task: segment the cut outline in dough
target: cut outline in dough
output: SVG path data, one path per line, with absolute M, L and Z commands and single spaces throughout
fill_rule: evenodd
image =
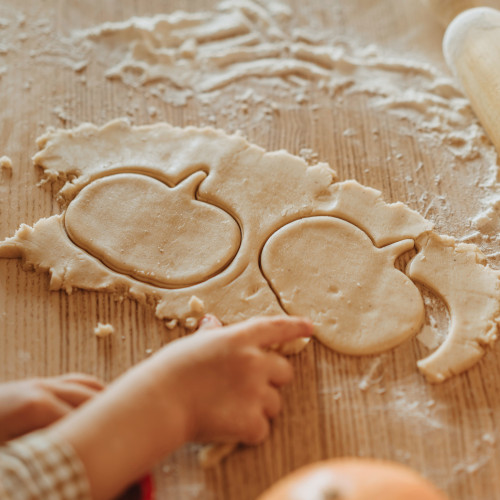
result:
M 293 304 L 289 307 L 284 305 L 282 295 L 286 292 L 277 290 L 272 278 L 265 272 L 266 265 L 262 263 L 263 257 L 267 260 L 266 248 L 275 244 L 277 239 L 283 233 L 297 225 L 309 222 L 313 224 L 324 222 L 328 220 L 339 221 L 347 228 L 351 226 L 357 230 L 361 236 L 369 241 L 374 250 L 372 255 L 377 255 L 377 259 L 383 258 L 389 266 L 385 272 L 394 271 L 406 279 L 400 285 L 412 284 L 414 289 L 414 293 L 420 298 L 418 305 L 413 303 L 415 317 L 406 326 L 406 331 L 402 332 L 403 328 L 402 323 L 398 323 L 398 330 L 376 342 L 377 347 L 371 346 L 368 353 L 363 351 L 357 343 L 351 340 L 340 342 L 317 329 L 313 335 L 322 343 L 333 350 L 344 354 L 355 355 L 377 354 L 395 347 L 416 334 L 421 328 L 425 317 L 423 300 L 418 289 L 409 277 L 402 271 L 395 267 L 395 260 L 416 247 L 413 239 L 404 239 L 378 247 L 371 236 L 362 229 L 346 219 L 329 215 L 312 215 L 310 216 L 295 220 L 284 225 L 268 237 L 262 246 L 259 256 L 259 265 L 261 272 L 284 312 L 288 314 L 307 315 L 306 311 L 298 310 L 293 311 Z M 349 331 L 350 336 L 355 337 L 354 332 Z M 384 321 L 382 316 L 377 323 Z M 314 314 L 311 319 L 315 322 Z M 327 324 L 323 327 L 327 331 Z M 305 227 L 301 227 L 302 232 Z
M 377 190 L 362 186 L 355 181 L 336 182 L 335 172 L 325 163 L 309 166 L 303 159 L 282 151 L 269 152 L 246 141 L 243 137 L 210 128 L 177 128 L 165 123 L 134 127 L 127 120 L 119 119 L 99 127 L 86 123 L 69 130 L 52 130 L 37 140 L 40 150 L 33 158 L 36 165 L 42 168 L 46 180 L 67 180 L 59 193 L 63 205 L 72 199 L 77 191 L 97 178 L 130 164 L 133 169 L 147 170 L 172 179 L 174 183 L 200 169 L 207 170 L 208 176 L 199 187 L 199 199 L 215 204 L 231 215 L 243 229 L 240 251 L 224 271 L 209 280 L 211 288 L 207 289 L 206 282 L 183 289 L 172 290 L 156 288 L 112 272 L 72 244 L 62 227 L 60 214 L 39 220 L 32 228 L 23 224 L 14 236 L 0 243 L 0 257 L 22 258 L 26 266 L 50 272 L 52 290 L 63 289 L 70 293 L 75 288 L 104 291 L 125 295 L 156 307 L 156 316 L 167 321 L 177 317 L 181 322 L 193 316 L 189 306 L 189 299 L 196 294 L 205 304 L 206 310 L 219 315 L 224 322 L 230 323 L 258 314 L 281 314 L 282 310 L 259 269 L 259 253 L 252 245 L 252 233 L 259 242 L 287 223 L 310 215 L 349 216 L 349 221 L 362 230 L 379 246 L 408 238 L 415 241 L 432 231 L 434 225 L 402 203 L 387 204 Z M 266 208 L 257 214 L 240 214 L 241 203 L 249 203 L 249 193 L 260 191 L 261 205 Z M 275 190 L 267 191 L 262 187 L 273 183 L 267 175 L 275 176 L 280 189 L 278 204 Z M 298 352 L 305 343 L 284 346 L 285 353 Z M 259 184 L 255 179 L 269 179 L 266 184 Z M 236 195 L 231 186 L 235 181 L 238 187 Z M 243 181 L 247 184 L 245 190 L 238 190 Z M 432 288 L 439 296 L 443 293 Z M 421 360 L 420 370 L 426 361 Z
M 204 170 L 198 170 L 188 175 L 175 184 L 171 180 L 167 180 L 164 176 L 141 172 L 139 167 L 132 169 L 125 167 L 116 167 L 112 173 L 106 173 L 93 179 L 75 191 L 72 200 L 67 204 L 66 209 L 62 214 L 62 218 L 64 229 L 68 238 L 74 245 L 82 250 L 98 261 L 104 266 L 116 273 L 127 276 L 131 279 L 140 282 L 150 285 L 156 288 L 173 289 L 188 288 L 207 281 L 223 272 L 230 266 L 240 251 L 242 239 L 242 226 L 237 218 L 222 208 L 210 202 L 204 201 L 197 196 L 201 185 L 209 174 Z M 193 200 L 198 202 L 207 204 L 214 207 L 230 216 L 238 227 L 240 238 L 236 249 L 231 257 L 225 261 L 223 265 L 208 275 L 199 280 L 186 284 L 171 284 L 161 283 L 157 280 L 151 278 L 139 277 L 120 269 L 114 267 L 111 263 L 103 261 L 103 259 L 88 249 L 83 247 L 77 243 L 68 228 L 66 220 L 66 214 L 72 203 L 76 200 L 80 193 L 89 187 L 96 181 L 110 178 L 123 174 L 128 174 L 153 179 L 163 184 L 169 189 L 175 190 L 186 189 L 185 185 L 193 184 L 187 188 L 188 192 L 192 189 Z
M 407 275 L 412 279 L 423 284 L 440 297 L 449 311 L 450 320 L 448 332 L 443 342 L 427 357 L 416 362 L 420 370 L 430 382 L 442 382 L 453 375 L 461 373 L 475 364 L 485 353 L 484 346 L 493 344 L 497 337 L 497 331 L 500 324 L 500 271 L 489 268 L 486 264 L 486 258 L 475 245 L 457 243 L 450 237 L 429 233 L 421 236 L 415 242 L 419 252 L 407 265 Z M 458 265 L 462 272 L 456 273 Z

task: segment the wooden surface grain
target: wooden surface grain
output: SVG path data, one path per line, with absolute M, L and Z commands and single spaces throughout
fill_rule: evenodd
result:
M 498 443 L 500 405 L 499 347 L 491 348 L 479 365 L 441 385 L 429 385 L 416 370 L 416 362 L 428 352 L 415 338 L 382 356 L 357 358 L 336 354 L 315 341 L 292 359 L 296 374 L 294 383 L 284 390 L 285 412 L 275 420 L 270 438 L 261 446 L 239 449 L 220 466 L 206 472 L 197 465 L 197 445 L 187 445 L 156 468 L 158 499 L 192 499 L 251 500 L 287 472 L 314 461 L 339 456 L 369 456 L 395 460 L 416 468 L 457 500 L 500 498 L 500 453 Z M 18 48 L 2 56 L 7 70 L 0 80 L 0 155 L 7 154 L 15 164 L 13 176 L 0 182 L 0 239 L 12 235 L 21 222 L 32 224 L 40 218 L 60 211 L 54 199 L 55 188 L 47 184 L 37 188 L 38 175 L 29 159 L 37 151 L 35 140 L 48 126 L 71 127 L 87 120 L 99 124 L 120 116 L 128 116 L 137 124 L 167 121 L 176 125 L 206 125 L 195 100 L 184 107 L 174 107 L 128 87 L 117 81 L 107 80 L 90 66 L 83 85 L 80 73 L 28 55 L 41 42 L 28 35 L 30 23 L 45 17 L 62 36 L 72 29 L 89 27 L 102 22 L 181 9 L 196 10 L 215 7 L 216 2 L 207 0 L 138 2 L 133 0 L 70 2 L 54 0 L 3 0 L 0 4 L 0 17 L 24 13 L 27 21 L 17 29 L 19 34 L 28 33 L 27 40 L 15 42 Z M 110 295 L 76 290 L 71 294 L 49 291 L 49 276 L 26 271 L 18 260 L 0 260 L 0 380 L 77 371 L 92 373 L 108 381 L 182 333 L 168 331 L 150 309 L 131 300 L 119 301 Z M 388 201 L 402 200 L 421 210 L 409 193 L 408 174 L 418 179 L 419 187 L 431 195 L 447 195 L 449 217 L 468 206 L 440 149 L 407 132 L 400 119 L 369 106 L 365 95 L 355 95 L 324 107 L 313 114 L 308 106 L 285 109 L 267 121 L 241 127 L 248 140 L 270 150 L 283 148 L 295 153 L 310 147 L 337 170 L 341 179 L 353 178 L 381 190 Z M 308 23 L 308 10 L 345 38 L 356 37 L 357 42 L 398 49 L 446 71 L 440 50 L 443 28 L 414 0 L 311 0 L 305 9 L 293 0 L 289 0 L 303 26 Z M 112 322 L 117 334 L 103 340 L 92 335 L 97 322 Z M 53 110 L 59 105 L 69 110 L 63 120 Z M 159 110 L 153 120 L 146 110 L 151 103 Z M 225 129 L 225 117 L 217 115 L 214 125 Z M 359 384 L 372 373 L 368 387 L 363 391 Z M 355 129 L 355 135 L 342 133 L 347 129 Z M 313 105 L 317 97 L 313 92 L 309 99 Z M 446 216 L 438 224 L 446 229 Z

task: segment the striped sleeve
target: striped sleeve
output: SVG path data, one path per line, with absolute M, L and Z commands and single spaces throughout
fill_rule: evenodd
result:
M 0 499 L 19 500 L 91 500 L 90 490 L 84 467 L 77 455 L 69 444 L 61 442 L 45 431 L 39 431 L 9 442 L 0 447 Z

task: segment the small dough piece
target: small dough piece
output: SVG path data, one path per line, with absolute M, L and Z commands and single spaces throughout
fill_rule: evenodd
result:
M 430 233 L 416 240 L 416 244 L 419 252 L 408 265 L 407 273 L 413 279 L 422 283 L 441 296 L 448 308 L 451 316 L 450 330 L 444 342 L 428 357 L 418 362 L 418 367 L 431 382 L 441 382 L 453 375 L 463 372 L 477 362 L 484 354 L 483 345 L 491 344 L 496 340 L 498 327 L 500 323 L 500 271 L 489 268 L 486 264 L 486 258 L 475 245 L 465 244 L 457 244 L 453 238 Z
M 108 324 L 100 323 L 99 321 L 98 326 L 94 328 L 94 333 L 97 337 L 102 338 L 107 337 L 112 334 L 113 334 L 115 330 L 112 324 Z
M 207 174 L 199 172 L 172 188 L 149 176 L 133 174 L 117 174 L 99 179 L 84 188 L 68 206 L 65 217 L 66 230 L 74 243 L 96 257 L 112 269 L 145 282 L 168 288 L 193 284 L 205 280 L 224 268 L 236 254 L 241 240 L 238 224 L 229 214 L 214 206 L 195 199 L 195 190 Z
M 198 319 L 194 317 L 187 317 L 184 322 L 184 327 L 189 330 L 195 330 L 198 325 Z
M 165 322 L 165 324 L 168 330 L 172 330 L 178 327 L 178 320 L 175 318 Z
M 413 240 L 404 240 L 380 249 L 374 246 L 369 237 L 357 227 L 345 221 L 331 217 L 310 217 L 291 223 L 274 233 L 264 247 L 261 259 L 263 273 L 278 296 L 285 311 L 290 314 L 309 316 L 316 326 L 315 336 L 330 348 L 343 353 L 356 355 L 375 354 L 394 347 L 414 334 L 421 328 L 425 316 L 422 297 L 414 284 L 402 273 L 394 268 L 394 261 L 400 254 L 413 248 Z
M 11 159 L 7 156 L 6 157 L 5 155 L 0 157 L 0 172 L 6 176 L 7 177 L 11 177 L 12 175 L 13 167 Z
M 194 315 L 198 315 L 200 316 L 204 314 L 205 309 L 205 305 L 203 301 L 198 297 L 194 295 L 189 299 L 189 306 L 191 311 Z
M 7 156 L 6 157 L 5 155 L 0 157 L 0 169 L 4 170 L 12 170 L 12 163 L 11 159 Z
M 203 446 L 198 453 L 198 460 L 201 466 L 206 469 L 214 467 L 218 465 L 239 446 L 237 443 L 225 443 L 221 444 L 217 443 L 214 443 Z

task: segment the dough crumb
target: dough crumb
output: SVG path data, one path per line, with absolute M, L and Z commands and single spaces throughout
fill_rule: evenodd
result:
M 190 329 L 188 330 L 193 330 L 197 327 L 198 323 L 198 319 L 194 317 L 187 317 L 184 323 L 185 328 Z
M 13 168 L 11 159 L 7 156 L 6 157 L 5 155 L 0 157 L 0 169 L 2 173 L 3 174 L 4 174 L 8 177 L 12 176 L 12 174 Z
M 72 69 L 77 73 L 79 73 L 83 71 L 87 68 L 88 64 L 88 61 L 86 60 L 80 60 L 82 61 L 78 61 L 72 64 Z
M 198 296 L 193 295 L 189 300 L 189 307 L 191 312 L 195 315 L 203 315 L 205 311 L 205 306 L 204 301 L 197 297 Z
M 230 454 L 237 448 L 237 444 L 233 443 L 225 443 L 223 444 L 209 444 L 202 447 L 198 454 L 198 461 L 201 466 L 206 469 L 214 467 L 219 464 Z
M 112 334 L 113 334 L 115 330 L 112 324 L 107 324 L 98 322 L 98 326 L 94 328 L 94 333 L 97 337 L 102 338 L 107 337 Z
M 300 157 L 304 159 L 308 165 L 314 165 L 318 163 L 318 153 L 314 151 L 310 148 L 302 148 L 299 152 Z
M 64 124 L 71 120 L 69 116 L 63 107 L 64 106 L 55 106 L 52 111 L 55 116 Z
M 170 320 L 165 322 L 165 327 L 166 325 L 167 329 L 172 330 L 178 326 L 178 320 L 176 319 L 172 319 Z

